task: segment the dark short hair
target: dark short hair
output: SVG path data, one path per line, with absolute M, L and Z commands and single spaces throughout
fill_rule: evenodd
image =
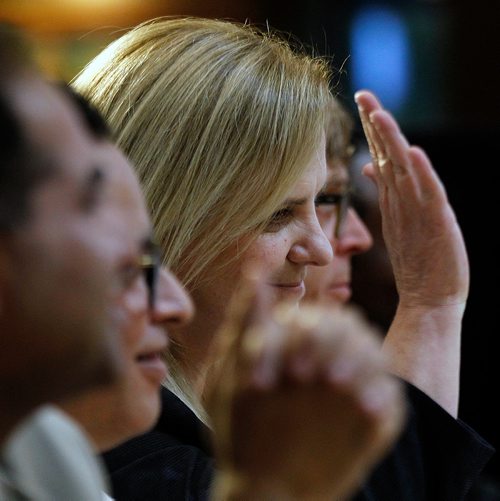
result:
M 14 27 L 4 23 L 0 23 L 0 67 L 2 71 L 0 75 L 0 232 L 10 231 L 28 217 L 28 195 L 40 179 L 43 170 L 34 160 L 33 149 L 24 132 L 22 125 L 16 117 L 4 92 L 6 82 L 21 72 L 24 68 L 33 67 L 30 56 L 29 45 L 21 33 Z
M 4 92 L 7 79 L 15 79 L 16 75 L 20 75 L 24 68 L 32 65 L 28 58 L 23 59 L 27 45 L 18 31 L 11 27 L 0 23 L 0 67 L 3 71 L 0 75 L 0 233 L 12 231 L 30 219 L 30 209 L 29 198 L 32 192 L 38 185 L 56 172 L 56 167 L 49 159 L 48 152 L 43 151 L 43 146 L 35 147 L 16 115 Z M 81 115 L 85 124 L 96 139 L 105 139 L 109 137 L 108 127 L 98 112 L 80 95 L 65 84 L 60 86 L 74 104 Z
M 59 84 L 62 89 L 70 98 L 77 108 L 84 119 L 85 123 L 89 130 L 94 136 L 97 139 L 110 139 L 110 130 L 105 120 L 95 107 L 84 97 L 74 89 L 66 83 Z

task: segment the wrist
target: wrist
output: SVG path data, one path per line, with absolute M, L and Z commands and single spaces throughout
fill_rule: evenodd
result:
M 392 326 L 399 324 L 412 324 L 416 325 L 429 324 L 436 326 L 444 326 L 448 327 L 461 324 L 462 319 L 465 311 L 466 301 L 462 302 L 443 304 L 426 304 L 411 302 L 400 301 L 397 308 Z
M 398 305 L 398 309 L 403 309 L 421 311 L 436 311 L 459 310 L 463 311 L 465 309 L 467 301 L 467 295 L 452 295 L 436 297 L 426 297 L 419 294 L 404 293 L 398 292 L 399 298 Z

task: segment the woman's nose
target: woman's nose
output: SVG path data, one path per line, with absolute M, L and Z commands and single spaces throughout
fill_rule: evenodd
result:
M 346 218 L 341 227 L 339 236 L 334 240 L 335 250 L 337 254 L 348 254 L 352 255 L 366 252 L 373 246 L 373 239 L 368 229 L 357 213 L 354 208 L 350 207 L 346 215 Z
M 304 228 L 304 233 L 291 247 L 288 255 L 288 259 L 298 264 L 324 266 L 333 260 L 333 250 L 330 242 L 320 225 L 315 213 L 310 225 Z

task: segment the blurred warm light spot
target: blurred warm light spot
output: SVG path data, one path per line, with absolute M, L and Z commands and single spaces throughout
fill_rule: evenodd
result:
M 133 3 L 141 3 L 140 0 L 96 0 L 59 0 L 59 4 L 66 4 L 72 6 L 92 6 L 92 4 L 99 7 L 106 6 L 117 6 L 125 4 L 129 5 Z
M 182 15 L 243 19 L 249 18 L 248 3 L 254 0 L 70 0 L 0 0 L 0 21 L 8 21 L 22 28 L 29 36 L 34 38 L 34 45 L 37 60 L 45 73 L 55 79 L 71 80 L 79 71 L 109 43 L 128 29 L 142 22 L 159 16 Z
M 0 18 L 14 23 L 37 34 L 52 34 L 84 31 L 107 25 L 132 25 L 141 20 L 159 15 L 160 11 L 165 9 L 165 1 L 159 0 L 0 0 Z

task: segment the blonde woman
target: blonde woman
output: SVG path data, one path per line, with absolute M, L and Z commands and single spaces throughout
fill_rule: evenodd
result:
M 173 347 L 177 393 L 202 416 L 200 404 L 214 333 L 222 321 L 228 301 L 237 286 L 243 263 L 262 262 L 274 296 L 298 301 L 304 292 L 303 279 L 307 265 L 326 265 L 332 258 L 332 250 L 315 217 L 314 200 L 325 180 L 324 129 L 326 105 L 329 101 L 328 69 L 324 62 L 294 53 L 281 41 L 250 28 L 230 23 L 197 19 L 169 19 L 140 26 L 123 36 L 97 57 L 74 82 L 75 87 L 94 103 L 109 122 L 118 143 L 133 162 L 144 187 L 159 242 L 164 251 L 166 262 L 181 280 L 194 299 L 198 312 L 191 326 L 179 334 Z
M 331 98 L 328 88 L 328 69 L 324 61 L 304 56 L 273 35 L 248 26 L 198 19 L 171 19 L 144 24 L 121 37 L 92 62 L 74 83 L 107 117 L 119 143 L 136 166 L 147 195 L 157 233 L 168 263 L 193 296 L 197 311 L 192 324 L 175 334 L 170 365 L 173 369 L 172 391 L 189 407 L 180 404 L 172 394 L 164 393 L 164 413 L 155 431 L 107 454 L 118 498 L 165 496 L 173 484 L 183 484 L 177 496 L 204 496 L 210 475 L 210 452 L 204 445 L 199 423 L 190 412 L 207 422 L 203 406 L 207 377 L 217 358 L 217 331 L 224 318 L 230 298 L 238 288 L 245 269 L 259 268 L 266 278 L 265 288 L 271 303 L 279 299 L 296 305 L 303 295 L 307 268 L 327 265 L 332 259 L 331 247 L 320 226 L 314 206 L 326 180 L 325 143 L 325 120 Z M 316 464 L 328 464 L 327 452 L 347 449 L 334 440 L 316 458 Z M 351 364 L 346 353 L 340 379 L 361 365 L 364 355 Z M 376 147 L 391 147 L 398 142 L 384 136 Z M 421 450 L 405 449 L 410 458 L 421 461 Z M 418 479 L 416 489 L 425 489 L 426 479 Z M 262 385 L 270 384 L 268 374 L 262 373 Z M 389 130 L 393 125 L 385 122 L 380 126 Z M 307 374 L 310 364 L 301 369 Z

